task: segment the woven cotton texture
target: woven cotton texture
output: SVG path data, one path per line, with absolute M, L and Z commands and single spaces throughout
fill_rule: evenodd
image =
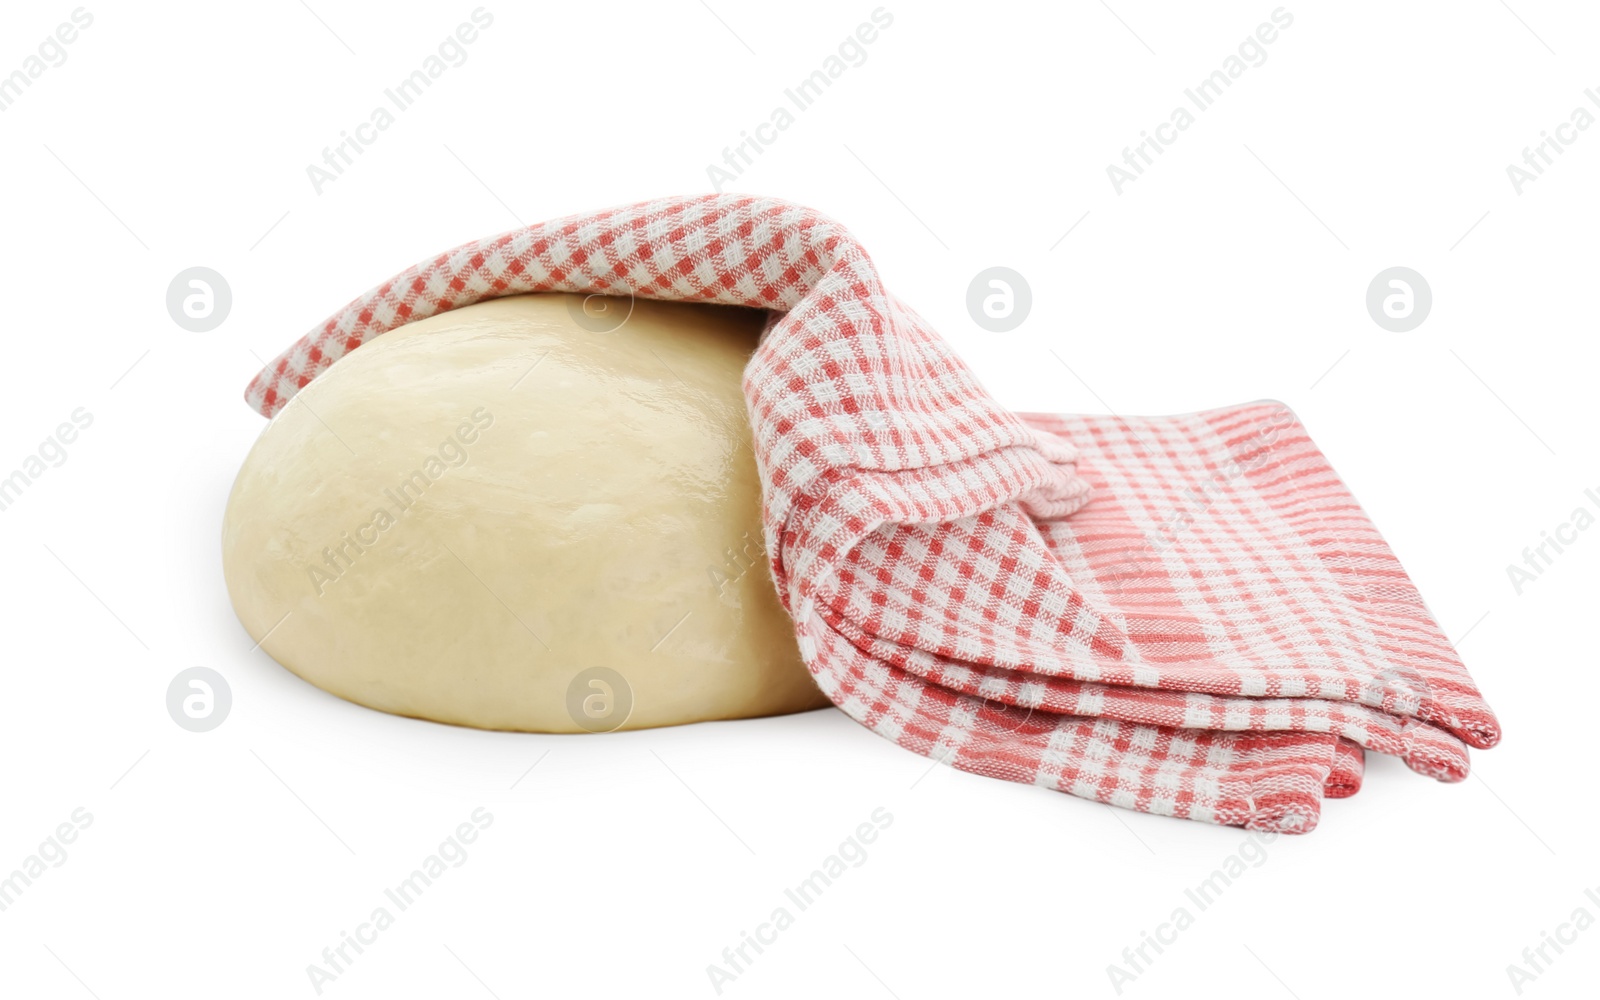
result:
M 1415 771 L 1448 782 L 1466 777 L 1469 746 L 1487 748 L 1499 739 L 1498 723 L 1399 563 L 1290 410 L 1267 401 L 1183 416 L 1133 418 L 1012 413 L 995 401 L 925 321 L 886 292 L 868 254 L 845 228 L 810 209 L 771 199 L 724 195 L 662 200 L 545 223 L 463 246 L 417 265 L 355 300 L 276 359 L 247 388 L 249 405 L 271 417 L 317 375 L 369 339 L 414 320 L 499 295 L 560 291 L 732 304 L 770 309 L 774 320 L 743 377 L 764 499 L 763 523 L 771 573 L 816 683 L 850 717 L 904 747 L 971 773 L 1036 784 L 1139 811 L 1287 833 L 1314 829 L 1324 798 L 1350 796 L 1360 787 L 1365 749 L 1398 756 Z

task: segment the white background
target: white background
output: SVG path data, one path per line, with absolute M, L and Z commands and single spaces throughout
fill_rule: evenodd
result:
M 706 171 L 872 13 L 874 2 L 489 4 L 494 26 L 344 176 L 317 195 L 304 170 L 448 36 L 476 4 L 284 0 L 260 4 L 90 4 L 95 23 L 0 118 L 4 295 L 0 475 L 10 473 L 78 406 L 94 425 L 0 519 L 4 574 L 1 870 L 11 870 L 80 805 L 94 823 L 0 918 L 0 993 L 20 997 L 314 997 L 306 971 L 479 805 L 496 818 L 454 868 L 322 994 L 340 997 L 716 996 L 706 972 L 879 806 L 894 825 L 722 995 L 752 997 L 1116 996 L 1105 970 L 1245 840 L 1243 831 L 1152 817 L 935 767 L 829 710 L 793 717 L 584 738 L 484 733 L 385 716 L 324 695 L 258 652 L 231 612 L 220 569 L 219 524 L 231 479 L 263 423 L 240 398 L 257 366 L 352 297 L 412 262 L 467 240 L 571 212 L 710 188 Z M 1123 995 L 1318 997 L 1352 995 L 1515 996 L 1506 968 L 1600 887 L 1594 829 L 1595 607 L 1600 531 L 1589 531 L 1519 596 L 1505 572 L 1597 489 L 1594 229 L 1600 128 L 1587 130 L 1519 196 L 1505 170 L 1600 87 L 1599 15 L 1583 3 L 1290 4 L 1294 25 L 1121 196 L 1105 172 L 1271 14 L 1273 2 L 916 5 L 902 0 L 862 66 L 850 69 L 728 189 L 809 203 L 853 227 L 897 294 L 933 321 L 999 398 L 1018 410 L 1166 413 L 1271 397 L 1291 404 L 1390 541 L 1500 715 L 1507 736 L 1462 785 L 1439 785 L 1373 755 L 1359 796 L 1328 803 L 1316 832 L 1273 844 Z M 1033 286 L 1033 314 L 1012 334 L 984 333 L 965 312 L 967 282 L 994 264 L 1016 268 Z M 226 675 L 235 707 L 214 733 L 189 734 L 167 717 L 164 691 L 176 671 L 199 664 Z M 194 264 L 217 269 L 233 286 L 233 314 L 210 334 L 180 330 L 163 304 L 168 281 Z M 1432 284 L 1434 312 L 1411 333 L 1386 333 L 1365 312 L 1368 281 L 1393 264 L 1415 268 Z M 19 67 L 73 7 L 30 1 L 0 13 L 0 74 Z M 1600 976 L 1600 929 L 1587 930 L 1524 995 L 1577 996 Z

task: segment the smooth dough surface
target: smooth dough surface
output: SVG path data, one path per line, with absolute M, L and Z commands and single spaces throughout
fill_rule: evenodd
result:
M 763 318 L 753 309 L 550 294 L 495 299 L 408 324 L 353 351 L 310 384 L 264 429 L 237 477 L 224 517 L 223 552 L 226 582 L 239 619 L 267 653 L 304 679 L 347 700 L 388 712 L 483 728 L 549 732 L 605 731 L 787 713 L 828 705 L 799 658 L 793 627 L 774 594 L 760 527 L 760 492 L 740 381 Z

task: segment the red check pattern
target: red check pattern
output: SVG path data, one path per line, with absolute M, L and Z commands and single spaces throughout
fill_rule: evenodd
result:
M 721 195 L 663 200 L 545 223 L 460 247 L 415 266 L 358 298 L 275 360 L 247 388 L 249 404 L 271 417 L 314 377 L 369 339 L 414 320 L 499 295 L 559 291 L 733 304 L 770 309 L 774 320 L 746 370 L 744 386 L 764 490 L 764 524 L 772 574 L 816 682 L 846 714 L 902 746 L 972 773 L 1031 783 L 1141 811 L 1280 832 L 1309 832 L 1324 800 L 1360 789 L 1365 749 L 1398 756 L 1417 772 L 1448 782 L 1466 777 L 1468 749 L 1498 742 L 1498 723 L 1399 563 L 1291 412 L 1271 401 L 1182 416 L 1142 418 L 1014 414 L 996 403 L 925 321 L 886 292 L 867 253 L 843 227 L 809 209 L 770 199 Z

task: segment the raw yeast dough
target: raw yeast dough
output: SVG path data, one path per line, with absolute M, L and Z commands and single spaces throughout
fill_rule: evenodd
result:
M 760 526 L 760 491 L 740 383 L 743 366 L 756 345 L 763 314 L 729 307 L 550 294 L 495 299 L 408 324 L 355 350 L 306 387 L 263 431 L 236 478 L 224 520 L 223 553 L 227 585 L 238 617 L 267 653 L 304 679 L 342 698 L 383 711 L 475 727 L 543 732 L 605 731 L 787 713 L 828 705 L 800 661 L 792 626 L 773 591 Z

